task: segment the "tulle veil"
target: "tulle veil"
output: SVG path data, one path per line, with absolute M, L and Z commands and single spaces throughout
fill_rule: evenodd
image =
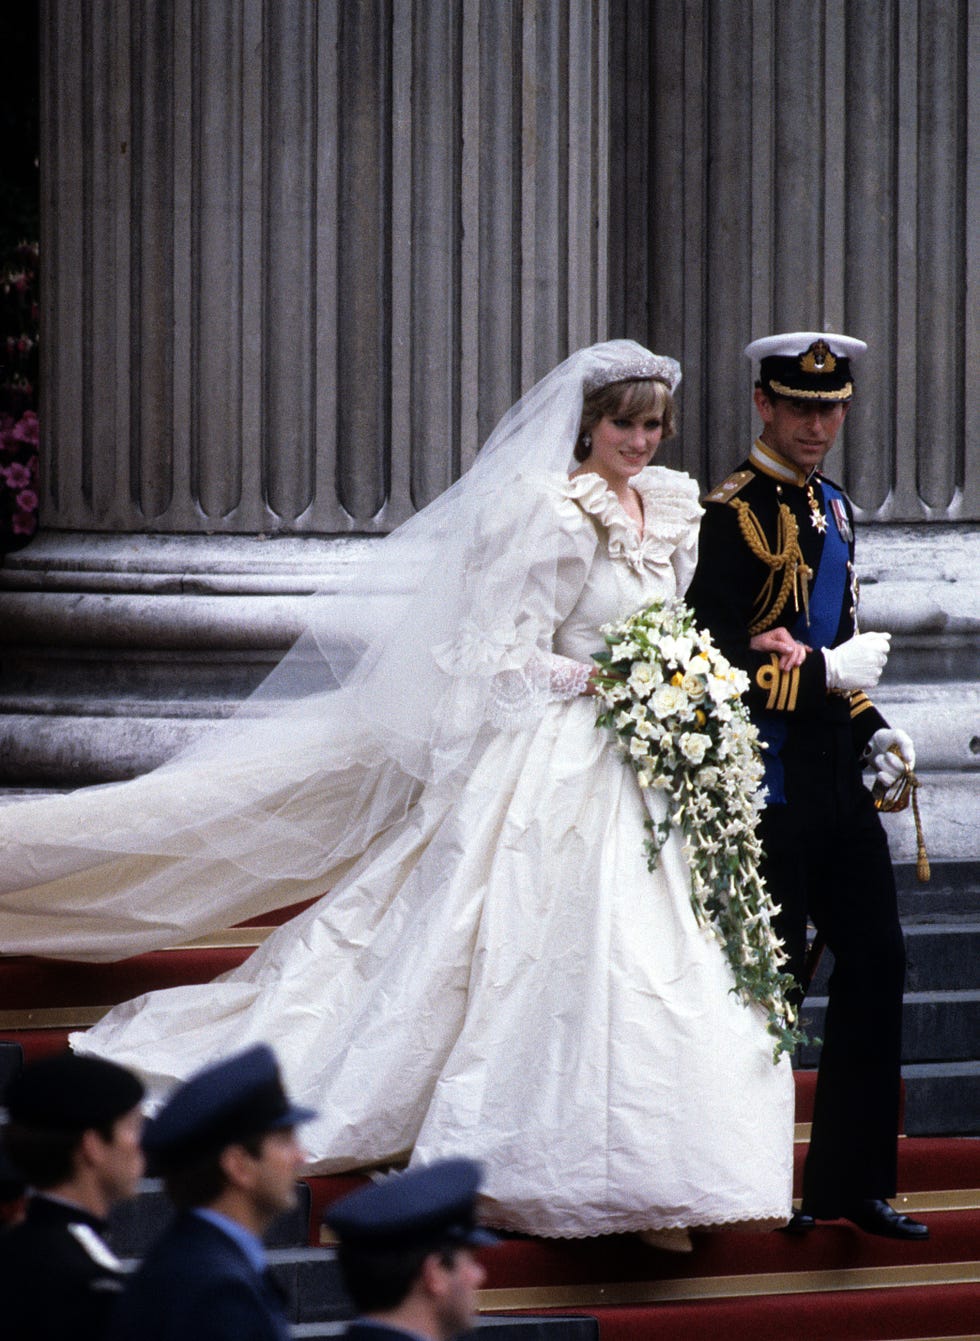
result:
M 612 340 L 578 351 L 543 378 L 504 415 L 469 470 L 441 496 L 387 537 L 373 544 L 350 590 L 311 603 L 309 628 L 238 712 L 143 778 L 0 807 L 0 950 L 96 961 L 117 958 L 210 932 L 320 893 L 411 806 L 422 787 L 466 772 L 490 731 L 511 729 L 531 721 L 549 699 L 545 666 L 559 556 L 558 535 L 535 482 L 570 469 L 586 388 L 634 376 L 658 376 L 675 388 L 680 366 L 628 340 Z M 378 589 L 387 593 L 383 601 L 364 599 Z

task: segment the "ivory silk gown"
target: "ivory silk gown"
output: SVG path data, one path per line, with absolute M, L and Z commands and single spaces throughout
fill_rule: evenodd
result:
M 560 533 L 559 587 L 553 619 L 552 699 L 533 725 L 516 731 L 484 729 L 467 775 L 409 790 L 404 814 L 335 872 L 328 895 L 276 931 L 241 967 L 213 983 L 154 992 L 115 1008 L 72 1046 L 134 1068 L 159 1091 L 223 1054 L 262 1039 L 276 1048 L 291 1095 L 320 1113 L 301 1133 L 316 1172 L 331 1172 L 411 1158 L 415 1164 L 464 1153 L 484 1163 L 485 1219 L 500 1227 L 544 1236 L 575 1237 L 650 1228 L 786 1221 L 791 1211 L 793 1084 L 788 1058 L 774 1064 L 763 1012 L 732 995 L 733 978 L 716 938 L 695 925 L 680 837 L 671 834 L 651 875 L 644 852 L 646 802 L 606 731 L 595 729 L 596 701 L 580 694 L 576 668 L 604 646 L 599 626 L 685 589 L 694 568 L 699 508 L 695 483 L 682 473 L 651 466 L 634 479 L 646 513 L 642 538 L 599 476 L 543 476 L 534 487 Z M 173 893 L 172 925 L 191 898 L 187 884 Z M 243 917 L 262 900 L 249 894 L 235 908 Z M 140 780 L 114 790 L 138 800 Z M 291 890 L 293 899 L 315 891 L 316 880 Z M 115 901 L 127 904 L 124 877 Z

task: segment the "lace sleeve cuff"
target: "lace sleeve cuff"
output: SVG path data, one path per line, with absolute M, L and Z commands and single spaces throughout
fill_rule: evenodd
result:
M 552 699 L 562 701 L 576 697 L 584 693 L 587 687 L 592 667 L 576 660 L 553 654 L 550 663 L 549 686 Z

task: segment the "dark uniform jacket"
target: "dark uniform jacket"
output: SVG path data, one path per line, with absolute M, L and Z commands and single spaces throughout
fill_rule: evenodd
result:
M 125 1279 L 120 1265 L 104 1241 L 105 1223 L 83 1209 L 37 1194 L 30 1199 L 25 1220 L 0 1237 L 0 1336 L 9 1341 L 102 1341 L 106 1333 L 110 1314 L 120 1297 Z
M 816 471 L 807 481 L 801 472 L 789 471 L 796 479 L 778 478 L 766 471 L 767 448 L 757 442 L 751 458 L 707 497 L 700 531 L 698 568 L 686 597 L 701 625 L 707 626 L 725 656 L 748 673 L 751 685 L 745 701 L 774 759 L 788 752 L 821 753 L 829 734 L 850 740 L 852 757 L 859 757 L 872 734 L 886 724 L 865 693 L 827 694 L 826 669 L 820 646 L 834 647 L 850 638 L 856 630 L 857 583 L 854 568 L 853 515 L 841 488 Z M 837 554 L 846 554 L 847 569 L 829 638 L 815 639 L 806 617 L 831 527 Z M 751 650 L 751 636 L 781 626 L 787 626 L 797 639 L 814 648 L 801 667 L 780 671 L 778 654 Z M 771 803 L 782 801 L 782 768 L 771 761 L 766 771 Z
M 803 1177 L 803 1202 L 808 1214 L 834 1219 L 857 1200 L 892 1196 L 896 1187 L 904 949 L 886 837 L 861 772 L 861 755 L 872 734 L 886 724 L 865 693 L 827 693 L 825 660 L 819 649 L 841 645 L 856 632 L 857 607 L 851 508 L 838 486 L 816 472 L 809 479 L 758 441 L 739 470 L 709 495 L 701 525 L 699 563 L 687 598 L 728 659 L 746 671 L 752 684 L 746 696 L 751 716 L 768 748 L 763 755 L 769 797 L 758 828 L 763 850 L 761 869 L 778 908 L 775 926 L 785 945 L 800 1000 L 806 985 L 807 918 L 811 918 L 834 955 L 810 1142 Z M 751 636 L 781 626 L 814 649 L 801 666 L 785 673 L 776 654 L 751 650 Z
M 282 1295 L 271 1279 L 257 1272 L 241 1247 L 217 1226 L 192 1213 L 181 1214 L 151 1250 L 125 1292 L 113 1321 L 110 1341 L 290 1341 Z
M 344 1335 L 346 1341 L 419 1341 L 418 1335 L 412 1332 L 367 1320 L 358 1319 L 348 1326 Z

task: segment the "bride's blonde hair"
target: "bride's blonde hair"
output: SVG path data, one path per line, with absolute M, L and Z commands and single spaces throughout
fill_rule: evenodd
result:
M 629 418 L 654 414 L 661 416 L 663 424 L 662 439 L 666 440 L 676 433 L 676 411 L 673 396 L 667 384 L 658 378 L 644 378 L 610 383 L 586 395 L 584 399 L 582 420 L 573 453 L 576 460 L 581 463 L 588 457 L 591 447 L 584 439 L 604 416 Z

